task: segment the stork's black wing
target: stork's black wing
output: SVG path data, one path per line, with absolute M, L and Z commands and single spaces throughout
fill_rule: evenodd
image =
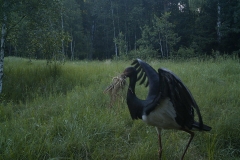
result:
M 153 69 L 150 65 L 143 61 L 139 59 L 137 59 L 131 64 L 136 68 L 138 75 L 137 81 L 140 81 L 140 85 L 147 81 L 145 86 L 147 87 L 149 84 L 149 90 L 147 98 L 147 100 L 151 98 L 151 99 L 159 94 L 159 78 L 158 74 L 155 69 Z
M 200 113 L 199 108 L 191 93 L 183 83 L 175 74 L 170 71 L 166 69 L 160 68 L 159 70 L 158 68 L 159 76 L 159 84 L 161 96 L 161 98 L 168 97 L 169 97 L 175 109 L 177 115 L 175 119 L 176 119 L 177 123 L 183 127 L 187 126 L 190 130 L 193 126 L 194 122 L 194 110 L 195 108 L 199 119 L 199 128 L 202 129 L 203 125 L 202 118 Z

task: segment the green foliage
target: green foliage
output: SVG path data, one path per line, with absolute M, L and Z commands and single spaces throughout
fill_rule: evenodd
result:
M 170 22 L 168 20 L 171 14 L 167 12 L 160 17 L 156 17 L 158 16 L 154 15 L 154 19 L 152 21 L 152 26 L 146 25 L 145 26 L 141 28 L 142 36 L 137 42 L 141 51 L 142 49 L 149 50 L 155 50 L 159 52 L 159 53 L 158 57 L 167 58 L 174 52 L 173 47 L 179 40 L 180 39 L 174 31 L 174 29 L 175 25 L 174 25 Z M 154 55 L 150 54 L 149 56 L 150 58 Z M 156 54 L 155 57 L 157 56 Z
M 77 59 L 106 59 L 114 57 L 115 54 L 122 55 L 128 54 L 130 51 L 144 48 L 148 49 L 157 50 L 159 54 L 158 57 L 168 58 L 181 47 L 186 48 L 194 48 L 195 52 L 198 51 L 198 57 L 206 54 L 211 55 L 213 50 L 217 50 L 222 54 L 228 54 L 230 55 L 239 50 L 240 46 L 240 42 L 239 38 L 240 34 L 240 20 L 239 16 L 240 10 L 240 2 L 237 0 L 228 1 L 224 0 L 184 0 L 180 1 L 176 0 L 152 0 L 147 2 L 143 1 L 125 0 L 120 1 L 92 0 L 83 1 L 71 0 L 1 0 L 1 4 L 0 15 L 1 19 L 0 26 L 6 25 L 7 31 L 5 55 L 10 56 L 28 57 L 42 59 L 49 59 L 58 57 L 68 58 L 72 60 Z M 118 53 L 115 52 L 115 43 L 118 43 Z
M 194 11 L 195 11 L 200 7 L 207 1 L 205 0 L 188 0 L 189 6 L 190 9 Z
M 156 51 L 151 48 L 145 47 L 140 47 L 139 49 L 130 51 L 127 55 L 119 57 L 122 59 L 128 60 L 135 59 L 135 57 L 137 57 L 143 59 L 154 59 L 152 58 L 157 57 L 157 53 L 158 55 L 157 51 Z
M 61 5 L 61 1 L 53 1 L 33 0 L 27 1 L 23 0 L 19 1 L 13 0 L 9 0 L 7 3 L 7 9 L 4 13 L 0 13 L 1 15 L 4 14 L 7 16 L 7 20 L 6 24 L 8 29 L 7 32 L 7 43 L 6 47 L 9 51 L 6 55 L 34 58 L 42 58 L 51 59 L 53 56 L 54 58 L 60 53 L 62 53 L 62 41 L 65 41 L 67 44 L 69 38 L 68 33 L 63 30 L 59 22 L 59 19 L 62 12 Z
M 151 27 L 147 25 L 146 25 L 141 28 L 141 32 L 142 34 L 141 39 L 138 40 L 137 43 L 141 48 L 153 48 L 153 43 L 152 45 L 153 41 L 153 37 L 152 33 L 153 35 L 152 31 L 153 32 Z
M 194 53 L 194 49 L 192 48 L 188 48 L 180 47 L 176 54 L 177 57 L 179 58 L 188 59 L 186 58 L 191 58 L 197 55 Z
M 124 36 L 122 32 L 120 32 L 117 38 L 114 39 L 114 42 L 117 44 L 119 52 L 119 56 L 121 56 L 125 54 L 126 54 L 127 49 L 127 45 L 124 39 Z
M 166 57 L 168 58 L 171 54 L 169 53 L 173 52 L 173 46 L 177 44 L 175 43 L 178 43 L 180 39 L 174 31 L 175 25 L 168 20 L 171 14 L 171 13 L 166 12 L 160 17 L 156 17 L 158 16 L 154 15 L 153 24 L 153 35 L 155 39 L 154 40 L 155 43 L 158 44 L 158 50 L 160 53 L 161 57 Z
M 158 149 L 157 134 L 154 128 L 146 125 L 140 120 L 132 121 L 127 108 L 125 100 L 119 101 L 111 108 L 109 108 L 109 97 L 102 93 L 105 88 L 111 81 L 111 79 L 130 65 L 131 61 L 98 61 L 90 62 L 86 61 L 76 62 L 67 62 L 63 65 L 59 66 L 58 65 L 46 66 L 46 61 L 35 61 L 29 62 L 29 60 L 10 57 L 5 59 L 5 71 L 7 71 L 4 78 L 4 95 L 8 92 L 7 87 L 12 94 L 19 95 L 22 93 L 27 97 L 33 97 L 24 103 L 15 103 L 23 100 L 17 96 L 1 97 L 0 110 L 0 131 L 1 135 L 0 140 L 0 159 L 121 159 L 157 159 L 158 155 Z M 190 58 L 188 62 L 179 62 L 167 60 L 158 61 L 154 60 L 147 61 L 156 69 L 162 67 L 168 68 L 178 75 L 191 91 L 200 107 L 204 122 L 212 127 L 212 131 L 207 133 L 196 132 L 195 136 L 186 155 L 186 160 L 199 159 L 240 159 L 239 144 L 240 134 L 239 125 L 240 103 L 239 78 L 240 74 L 239 63 L 233 60 L 219 57 L 213 60 L 204 61 L 192 60 Z M 162 135 L 163 145 L 163 159 L 179 159 L 184 149 L 189 137 L 186 133 L 178 131 L 164 130 Z M 138 96 L 143 97 L 146 92 L 144 87 L 136 86 Z M 45 91 L 40 92 L 38 88 L 45 87 Z

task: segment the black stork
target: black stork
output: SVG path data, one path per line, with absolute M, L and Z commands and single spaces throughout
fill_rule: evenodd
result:
M 131 64 L 135 66 L 126 68 L 122 75 L 129 78 L 129 84 L 127 94 L 127 103 L 132 119 L 141 119 L 149 125 L 156 127 L 158 133 L 159 147 L 159 159 L 161 159 L 162 150 L 161 135 L 161 129 L 170 129 L 181 130 L 186 132 L 190 134 L 190 138 L 182 155 L 181 159 L 183 159 L 186 152 L 194 136 L 194 132 L 191 130 L 196 129 L 202 131 L 210 131 L 212 128 L 204 124 L 203 125 L 202 117 L 198 106 L 192 95 L 188 89 L 176 75 L 170 71 L 162 68 L 158 69 L 158 74 L 149 64 L 139 59 L 137 59 Z M 137 81 L 140 81 L 140 85 L 147 81 L 146 86 L 149 86 L 148 94 L 146 100 L 142 100 L 137 97 L 135 93 L 135 86 Z M 194 120 L 194 109 L 198 116 L 198 122 Z

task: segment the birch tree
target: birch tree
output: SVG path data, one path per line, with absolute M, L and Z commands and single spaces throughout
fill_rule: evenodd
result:
M 39 42 L 48 42 L 48 39 L 43 39 L 42 36 L 48 35 L 50 34 L 44 34 L 40 31 L 45 31 L 46 24 L 49 24 L 49 26 L 53 26 L 54 17 L 59 16 L 58 7 L 59 1 L 32 0 L 0 0 L 1 7 L 0 10 L 0 20 L 1 18 L 0 24 L 1 28 L 0 55 L 0 94 L 2 91 L 3 77 L 3 73 L 4 57 L 5 53 L 6 39 L 9 42 L 13 41 L 20 42 L 23 44 L 21 47 L 31 47 L 37 44 L 37 48 L 43 44 L 39 44 Z M 57 40 L 62 39 L 62 33 L 54 30 L 53 29 L 50 41 L 53 41 L 55 46 Z M 33 54 L 25 50 L 25 51 L 27 54 Z M 39 41 L 38 37 L 44 40 Z M 23 41 L 27 39 L 25 38 L 29 38 L 28 41 Z M 53 49 L 53 46 L 49 47 Z M 50 28 L 47 30 L 50 31 Z M 41 34 L 37 34 L 41 32 Z M 45 45 L 49 45 L 48 43 Z M 10 39 L 13 38 L 14 40 Z M 10 45 L 12 44 L 7 44 Z
M 7 0 L 3 0 L 2 11 L 2 18 L 1 16 L 2 20 L 1 35 L 1 42 L 0 46 L 1 44 L 0 55 L 0 93 L 2 93 L 3 76 L 4 58 L 4 52 L 5 46 L 5 42 L 7 31 L 7 26 L 6 28 L 7 24 Z
M 157 17 L 155 14 L 153 21 L 153 34 L 155 41 L 158 45 L 159 47 L 159 51 L 161 55 L 161 57 L 167 57 L 167 59 L 170 55 L 170 51 L 174 48 L 173 47 L 180 39 L 174 31 L 173 28 L 174 30 L 175 25 L 169 22 L 168 19 L 170 17 L 170 13 L 166 12 L 160 17 Z
M 127 53 L 127 43 L 126 43 L 124 34 L 121 32 L 120 32 L 118 36 L 114 39 L 114 42 L 118 47 L 119 52 L 119 56 L 123 56 L 125 51 L 125 56 Z

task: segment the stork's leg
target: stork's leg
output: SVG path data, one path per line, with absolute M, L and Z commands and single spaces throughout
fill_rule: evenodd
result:
M 159 128 L 156 127 L 158 134 L 159 150 L 159 160 L 161 160 L 162 150 L 161 136 L 161 130 L 163 129 Z
M 183 159 L 190 144 L 194 136 L 194 132 L 190 131 L 186 129 L 181 129 L 184 131 L 190 134 L 191 136 L 186 147 L 184 152 L 181 158 L 181 160 L 183 160 Z
M 161 160 L 162 150 L 161 136 L 161 134 L 158 134 L 159 148 L 159 160 Z

